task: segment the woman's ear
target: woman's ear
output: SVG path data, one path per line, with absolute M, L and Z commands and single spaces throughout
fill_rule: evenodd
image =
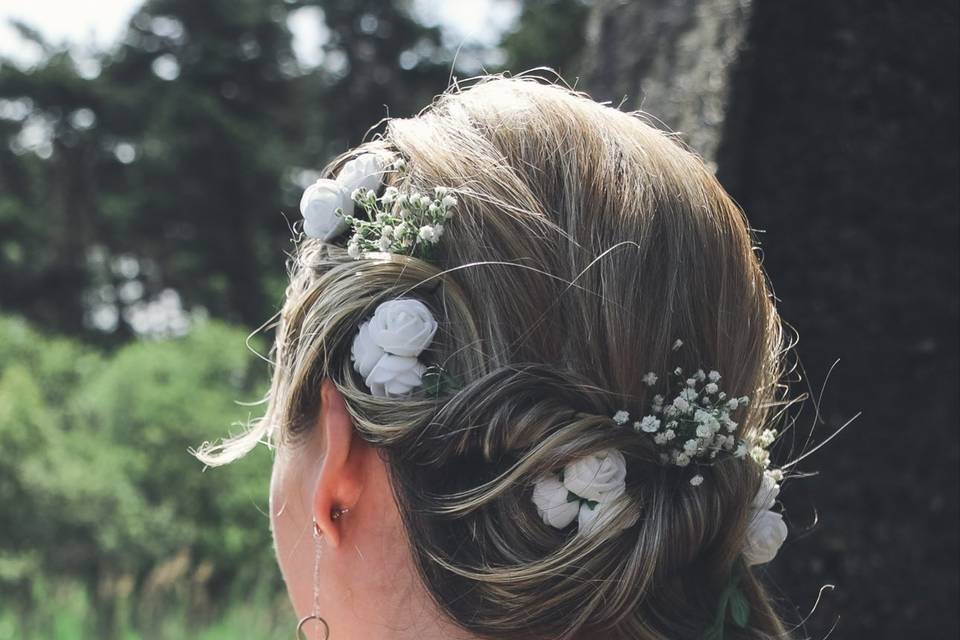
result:
M 313 515 L 317 526 L 333 547 L 338 546 L 343 534 L 343 519 L 338 516 L 353 509 L 363 491 L 365 472 L 364 467 L 371 447 L 357 435 L 342 395 L 330 379 L 326 378 L 322 381 L 320 409 L 316 426 L 322 434 L 323 450 L 323 460 L 314 489 L 313 502 Z

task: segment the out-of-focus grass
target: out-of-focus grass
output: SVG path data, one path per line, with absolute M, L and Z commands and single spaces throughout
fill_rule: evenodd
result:
M 273 584 L 263 584 L 250 593 L 231 598 L 220 608 L 200 613 L 196 612 L 195 603 L 187 601 L 165 603 L 159 611 L 156 604 L 130 597 L 112 602 L 110 612 L 98 611 L 93 594 L 77 582 L 63 581 L 51 583 L 39 578 L 35 583 L 29 605 L 17 607 L 8 603 L 0 605 L 0 640 L 165 640 L 270 640 L 290 637 L 296 621 L 283 593 L 277 593 Z

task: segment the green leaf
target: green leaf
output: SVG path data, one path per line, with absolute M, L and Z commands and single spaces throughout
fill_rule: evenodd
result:
M 741 590 L 735 588 L 731 591 L 729 603 L 732 621 L 738 626 L 742 628 L 746 627 L 749 619 L 750 608 L 748 600 Z
M 437 365 L 431 365 L 427 370 L 422 377 L 422 385 L 427 395 L 437 397 L 444 393 L 454 393 L 460 386 L 456 378 L 441 368 Z
M 706 629 L 703 636 L 702 635 L 702 640 L 723 640 L 723 625 L 721 620 L 720 624 L 715 623 Z

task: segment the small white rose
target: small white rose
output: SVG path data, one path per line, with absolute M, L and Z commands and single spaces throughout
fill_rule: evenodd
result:
M 615 500 L 624 492 L 626 472 L 626 462 L 621 452 L 615 449 L 608 449 L 588 455 L 569 464 L 564 468 L 563 481 L 564 485 L 572 492 L 578 496 L 587 500 L 601 502 L 611 502 Z
M 386 352 L 397 356 L 416 357 L 429 345 L 433 338 L 438 326 L 429 309 L 425 304 L 415 299 L 400 298 L 379 304 L 370 322 L 370 336 L 375 343 Z
M 780 487 L 770 472 L 764 472 L 761 485 L 753 501 L 753 510 L 760 511 L 768 510 L 772 508 L 779 493 Z
M 535 483 L 533 497 L 538 513 L 545 523 L 556 528 L 563 528 L 570 524 L 577 516 L 580 509 L 580 504 L 578 500 L 568 501 L 568 491 L 561 481 L 553 474 L 542 478 Z
M 348 189 L 338 182 L 333 180 L 323 179 L 315 182 L 306 189 L 301 199 L 300 210 L 304 220 L 304 232 L 307 236 L 327 241 L 335 237 L 347 229 L 348 225 L 341 216 L 335 212 L 341 208 L 343 215 L 352 215 L 354 205 L 350 197 Z
M 394 397 L 407 395 L 413 388 L 422 385 L 422 377 L 426 369 L 416 357 L 398 356 L 386 353 L 379 359 L 366 377 L 365 382 L 370 389 L 372 395 L 382 397 Z
M 337 181 L 350 192 L 358 189 L 364 192 L 368 190 L 376 191 L 379 187 L 385 166 L 377 154 L 367 153 L 353 159 L 344 164 L 337 176 Z
M 748 565 L 766 564 L 773 560 L 788 534 L 787 527 L 779 513 L 767 510 L 756 514 L 748 526 L 743 554 Z
M 365 321 L 361 325 L 358 332 L 354 338 L 351 350 L 351 358 L 354 364 L 354 368 L 365 378 L 369 375 L 378 361 L 385 353 L 381 347 L 375 343 L 370 335 L 369 326 L 369 321 Z

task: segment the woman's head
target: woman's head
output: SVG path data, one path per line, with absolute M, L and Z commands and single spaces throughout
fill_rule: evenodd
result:
M 314 593 L 305 591 L 314 577 L 294 545 L 311 548 L 311 515 L 335 546 L 350 542 L 345 523 L 367 503 L 366 519 L 381 513 L 380 534 L 353 532 L 368 545 L 393 534 L 405 557 L 393 569 L 407 572 L 457 629 L 496 638 L 616 637 L 633 638 L 698 638 L 714 619 L 722 592 L 740 558 L 752 500 L 762 479 L 758 465 L 727 455 L 704 467 L 705 484 L 693 487 L 686 473 L 662 462 L 650 438 L 611 423 L 610 416 L 620 408 L 642 416 L 659 390 L 641 380 L 647 371 L 718 369 L 728 393 L 753 400 L 737 413 L 738 437 L 751 440 L 766 426 L 780 388 L 782 345 L 781 326 L 744 217 L 699 158 L 636 115 L 626 114 L 559 87 L 521 79 L 492 78 L 444 95 L 416 118 L 389 121 L 382 137 L 338 158 L 326 170 L 333 177 L 348 159 L 366 151 L 398 153 L 408 164 L 394 186 L 418 188 L 450 187 L 459 203 L 429 259 L 375 252 L 354 260 L 343 246 L 306 239 L 291 261 L 291 279 L 277 328 L 272 385 L 265 419 L 244 438 L 207 453 L 228 461 L 265 435 L 279 445 L 271 513 L 283 570 L 299 613 L 309 612 Z M 359 327 L 382 301 L 411 297 L 427 305 L 440 325 L 424 358 L 441 366 L 458 384 L 439 393 L 387 399 L 373 395 L 351 363 L 351 345 Z M 627 528 L 605 527 L 586 537 L 544 524 L 531 497 L 535 481 L 584 455 L 613 448 L 626 459 Z M 726 637 L 760 638 L 784 633 L 753 576 L 740 581 L 751 604 L 750 630 L 731 629 Z M 370 556 L 396 559 L 388 550 L 357 547 L 369 572 L 382 572 Z M 274 510 L 299 511 L 294 525 L 281 524 Z M 327 520 L 330 509 L 351 509 L 336 522 Z M 684 349 L 671 349 L 678 336 Z

